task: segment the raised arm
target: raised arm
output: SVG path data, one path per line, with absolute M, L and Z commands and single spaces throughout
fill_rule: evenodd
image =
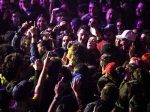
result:
M 44 83 L 46 79 L 46 74 L 47 76 L 48 69 L 51 64 L 51 60 L 50 59 L 49 54 L 48 52 L 46 59 L 45 58 L 43 68 L 40 75 L 36 86 L 34 91 L 34 95 L 33 99 L 34 99 L 40 102 L 42 94 Z
M 37 28 L 32 26 L 30 30 L 31 38 L 30 50 L 31 58 L 30 59 L 33 64 L 37 58 L 38 60 L 40 57 L 38 52 L 37 43 Z
M 49 107 L 48 112 L 55 112 L 58 105 L 59 98 L 61 94 L 61 89 L 64 77 L 62 77 L 60 81 L 56 84 L 54 89 L 55 93 L 55 95 L 52 102 Z
M 24 33 L 31 24 L 31 22 L 27 22 L 26 20 L 26 22 L 22 24 L 21 28 L 17 31 L 12 40 L 11 45 L 16 49 L 20 49 L 20 47 L 21 39 Z

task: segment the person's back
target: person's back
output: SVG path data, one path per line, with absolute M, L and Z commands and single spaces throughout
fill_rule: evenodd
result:
M 100 99 L 94 102 L 88 104 L 85 109 L 84 112 L 94 112 L 92 111 L 97 112 L 109 112 L 113 109 L 115 105 L 115 101 L 117 100 L 118 96 L 118 89 L 114 84 L 110 83 L 109 83 L 105 85 L 101 92 L 101 94 Z

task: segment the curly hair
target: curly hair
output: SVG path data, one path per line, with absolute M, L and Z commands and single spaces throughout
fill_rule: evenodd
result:
M 4 62 L 2 66 L 3 70 L 2 68 L 2 73 L 8 81 L 10 81 L 15 78 L 19 67 L 23 64 L 22 56 L 18 53 L 10 53 L 12 54 L 7 55 L 4 60 Z
M 87 49 L 84 45 L 77 42 L 75 43 L 69 48 L 72 52 L 73 58 L 72 59 L 72 63 L 75 65 L 82 63 L 87 63 Z

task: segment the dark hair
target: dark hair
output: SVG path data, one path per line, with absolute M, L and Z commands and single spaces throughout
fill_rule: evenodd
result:
M 118 89 L 116 85 L 112 83 L 107 83 L 104 87 L 101 92 L 101 99 L 105 101 L 114 102 L 116 101 L 119 95 L 119 93 Z
M 48 71 L 48 75 L 53 75 L 51 76 L 58 75 L 58 73 L 59 73 L 62 66 L 62 63 L 60 58 L 56 57 L 53 57 L 51 58 L 52 64 L 49 68 Z
M 11 45 L 7 44 L 1 44 L 0 47 L 0 66 L 4 61 L 5 56 L 7 56 L 9 54 L 14 52 L 15 51 L 13 47 Z
M 19 68 L 20 67 L 21 67 L 23 63 L 22 56 L 18 53 L 10 53 L 12 54 L 7 55 L 4 60 L 4 63 L 2 67 L 3 67 L 2 73 L 8 81 L 10 81 L 16 77 L 17 72 Z
M 60 74 L 62 74 L 64 78 L 64 82 L 70 82 L 72 78 L 72 75 L 69 69 L 68 68 L 63 66 L 60 70 Z
M 71 20 L 72 23 L 76 31 L 78 30 L 81 24 L 81 20 L 79 18 L 75 18 Z
M 78 73 L 85 77 L 86 75 L 87 77 L 88 72 L 88 68 L 87 64 L 83 63 L 79 63 L 81 64 L 77 64 L 74 68 L 74 72 L 77 73 Z
M 88 26 L 86 25 L 81 25 L 79 28 L 77 33 L 82 29 L 88 32 L 90 32 L 90 30 Z
M 22 101 L 26 99 L 30 96 L 33 85 L 32 82 L 31 82 L 24 80 L 20 82 L 13 88 L 12 93 L 13 98 L 17 101 Z

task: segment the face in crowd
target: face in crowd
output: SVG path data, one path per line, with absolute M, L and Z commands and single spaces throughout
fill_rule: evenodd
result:
M 127 49 L 129 45 L 129 41 L 126 39 L 121 39 L 120 42 L 120 49 L 125 50 Z
M 98 8 L 96 4 L 92 2 L 90 2 L 89 5 L 89 12 L 90 16 L 96 16 L 98 13 Z
M 21 23 L 20 17 L 20 13 L 18 12 L 14 12 L 13 14 L 12 12 L 12 16 L 11 19 L 13 23 L 14 26 L 19 26 Z
M 67 49 L 67 44 L 68 46 L 69 41 L 71 41 L 71 37 L 70 37 L 66 35 L 66 36 L 63 37 L 62 42 L 62 48 Z
M 85 29 L 81 29 L 77 32 L 78 42 L 86 45 L 87 41 L 88 41 L 89 35 L 88 31 L 85 30 Z
M 108 10 L 106 14 L 106 18 L 107 24 L 112 24 L 114 21 L 115 17 L 115 13 L 113 9 L 112 8 L 108 9 Z
M 46 52 L 46 48 L 42 43 L 38 43 L 37 45 L 38 51 L 40 55 L 44 54 Z
M 124 28 L 122 22 L 121 21 L 117 21 L 116 26 L 118 35 L 119 34 L 121 34 Z
M 95 49 L 96 48 L 97 42 L 96 37 L 92 36 L 88 39 L 87 45 L 87 49 Z
M 41 31 L 45 30 L 47 26 L 47 22 L 45 18 L 41 16 L 42 17 L 38 17 L 37 22 L 37 26 L 40 31 Z

